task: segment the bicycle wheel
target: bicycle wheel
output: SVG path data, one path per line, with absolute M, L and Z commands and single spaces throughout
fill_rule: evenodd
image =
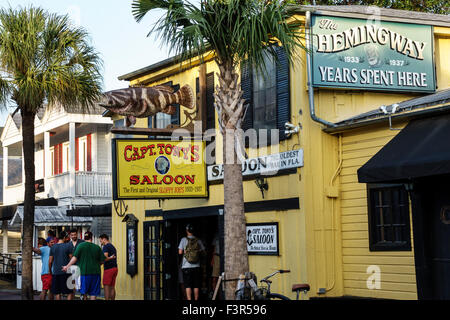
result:
M 283 295 L 275 293 L 271 293 L 266 296 L 266 299 L 271 300 L 291 300 L 291 299 Z

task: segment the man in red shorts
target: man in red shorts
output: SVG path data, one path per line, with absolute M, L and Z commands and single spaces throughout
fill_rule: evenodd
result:
M 53 301 L 53 295 L 51 291 L 52 278 L 52 274 L 49 265 L 50 248 L 53 243 L 53 240 L 48 246 L 45 238 L 38 238 L 38 248 L 33 248 L 33 251 L 41 256 L 42 266 L 41 275 L 42 287 L 42 291 L 40 295 L 40 300 L 45 300 L 48 292 L 48 299 Z
M 115 286 L 116 278 L 118 273 L 116 255 L 116 248 L 109 242 L 109 238 L 107 234 L 103 234 L 99 236 L 102 246 L 102 250 L 105 256 L 104 268 L 103 283 L 105 295 L 105 300 L 115 300 Z

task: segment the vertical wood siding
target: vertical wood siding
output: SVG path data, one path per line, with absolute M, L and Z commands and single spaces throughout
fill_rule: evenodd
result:
M 341 174 L 341 210 L 344 295 L 392 299 L 417 299 L 417 293 L 415 275 L 414 254 L 413 250 L 405 252 L 394 251 L 374 252 L 369 252 L 367 195 L 366 184 L 358 183 L 357 170 L 363 165 L 400 131 L 389 130 L 388 125 L 380 128 L 358 130 L 343 134 L 343 166 Z M 372 265 L 378 266 L 381 271 L 381 288 L 371 290 L 367 288 L 367 280 L 371 274 L 366 274 L 367 268 Z M 411 238 L 413 234 L 411 229 Z

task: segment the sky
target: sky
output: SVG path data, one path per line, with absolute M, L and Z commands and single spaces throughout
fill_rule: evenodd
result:
M 170 56 L 167 48 L 162 48 L 158 40 L 154 37 L 146 37 L 149 31 L 163 11 L 150 12 L 139 24 L 134 20 L 131 10 L 132 0 L 0 0 L 0 8 L 27 6 L 41 7 L 51 13 L 68 14 L 74 23 L 86 29 L 91 37 L 92 44 L 103 60 L 104 91 L 106 91 L 128 87 L 128 82 L 116 79 L 120 76 L 165 59 Z M 8 112 L 12 112 L 10 107 L 8 111 L 2 110 L 0 117 L 0 126 L 4 125 Z

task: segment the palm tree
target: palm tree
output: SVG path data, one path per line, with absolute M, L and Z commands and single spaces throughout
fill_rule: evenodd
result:
M 304 48 L 300 41 L 302 37 L 299 20 L 293 19 L 288 5 L 283 1 L 241 0 L 204 0 L 197 6 L 187 1 L 177 0 L 134 0 L 132 4 L 132 12 L 138 23 L 149 12 L 155 9 L 163 9 L 164 13 L 151 30 L 149 34 L 155 33 L 181 61 L 198 56 L 202 59 L 205 54 L 212 52 L 220 71 L 218 75 L 219 81 L 214 97 L 223 142 L 224 166 L 225 253 L 225 273 L 227 278 L 235 278 L 249 271 L 245 229 L 245 221 L 241 164 L 242 157 L 237 152 L 242 131 L 241 126 L 247 107 L 239 81 L 239 76 L 236 69 L 244 60 L 257 71 L 264 71 L 266 54 L 272 56 L 278 62 L 277 52 L 274 47 L 281 42 L 287 57 L 291 62 L 295 51 L 299 47 Z M 234 299 L 234 285 L 227 281 L 226 290 L 226 299 Z
M 97 101 L 101 93 L 101 77 L 100 72 L 101 60 L 88 41 L 87 32 L 83 29 L 72 25 L 68 17 L 48 13 L 42 9 L 31 6 L 27 8 L 9 9 L 0 9 L 0 98 L 4 105 L 12 102 L 21 112 L 25 179 L 24 210 L 22 240 L 22 299 L 33 299 L 32 272 L 32 249 L 35 199 L 34 132 L 34 121 L 37 112 L 47 104 L 51 107 L 58 104 L 70 108 L 75 107 L 85 112 Z

